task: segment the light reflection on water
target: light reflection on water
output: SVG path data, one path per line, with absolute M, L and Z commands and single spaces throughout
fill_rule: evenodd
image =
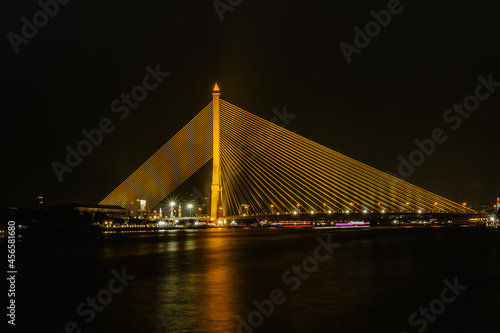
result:
M 316 237 L 326 237 L 329 233 L 300 230 L 183 230 L 167 232 L 102 235 L 94 239 L 81 237 L 76 240 L 61 238 L 50 240 L 26 237 L 20 255 L 23 260 L 23 277 L 37 276 L 36 283 L 23 283 L 23 290 L 31 297 L 19 300 L 33 308 L 25 312 L 37 317 L 37 331 L 60 332 L 68 320 L 79 320 L 74 311 L 76 305 L 106 286 L 111 277 L 110 270 L 124 268 L 136 277 L 90 324 L 82 326 L 84 332 L 134 332 L 149 333 L 172 332 L 236 332 L 239 316 L 245 318 L 256 309 L 252 302 L 268 299 L 271 291 L 279 287 L 287 297 L 286 303 L 275 307 L 274 313 L 254 332 L 386 332 L 415 331 L 408 323 L 408 316 L 439 295 L 443 279 L 458 276 L 471 288 L 425 332 L 457 332 L 466 325 L 459 319 L 474 317 L 480 323 L 486 325 L 498 324 L 489 314 L 497 307 L 500 294 L 497 282 L 500 277 L 500 244 L 498 230 L 481 231 L 464 228 L 411 228 L 379 228 L 361 232 L 331 233 L 333 239 L 341 244 L 329 259 L 319 264 L 318 268 L 294 292 L 281 278 L 283 273 L 312 254 L 317 245 Z M 50 270 L 42 270 L 44 263 L 37 263 L 38 258 L 50 258 Z
M 199 305 L 201 321 L 228 331 L 234 324 L 234 319 L 237 315 L 234 311 L 238 308 L 236 302 L 234 290 L 237 289 L 237 280 L 234 275 L 234 269 L 233 265 L 234 255 L 234 249 L 229 242 L 227 237 L 208 237 L 204 242 L 203 247 L 211 250 L 205 252 L 200 269 L 201 273 L 197 282 L 200 290 Z

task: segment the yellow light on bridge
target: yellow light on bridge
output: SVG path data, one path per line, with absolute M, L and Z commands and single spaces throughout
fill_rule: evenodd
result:
M 144 195 L 150 207 L 154 207 L 211 159 L 216 162 L 212 174 L 212 187 L 210 201 L 209 215 L 215 222 L 220 215 L 250 214 L 244 202 L 252 202 L 253 214 L 269 212 L 270 202 L 277 201 L 276 207 L 290 207 L 299 214 L 307 213 L 307 207 L 318 207 L 318 213 L 327 213 L 331 208 L 335 212 L 352 213 L 344 207 L 351 207 L 353 215 L 366 209 L 371 213 L 382 210 L 381 203 L 391 211 L 422 209 L 426 211 L 450 211 L 473 212 L 467 205 L 456 203 L 386 174 L 316 143 L 288 130 L 283 130 L 271 122 L 263 120 L 249 112 L 220 99 L 220 86 L 214 81 L 213 88 L 213 100 L 149 159 L 105 198 L 99 204 L 120 205 L 135 214 L 138 206 L 126 202 Z M 254 138 L 248 142 L 250 148 L 259 145 L 262 149 L 252 150 L 252 154 L 241 154 L 241 138 L 248 132 L 258 132 L 262 130 L 270 139 Z M 387 176 L 395 184 L 393 190 L 376 180 Z M 286 186 L 280 186 L 280 179 L 284 179 L 291 173 L 296 181 Z M 249 159 L 255 157 L 267 161 L 266 167 Z M 170 181 L 172 169 L 179 170 L 174 181 Z M 329 188 L 331 183 L 342 184 L 337 190 Z M 310 161 L 310 163 L 296 164 L 295 159 Z M 304 205 L 298 203 L 292 204 L 294 199 L 301 199 Z M 255 191 L 244 190 L 255 185 Z M 192 142 L 196 144 L 185 146 L 184 142 Z M 369 205 L 365 200 L 372 197 Z M 219 206 L 224 206 L 223 210 L 219 211 Z M 221 182 L 225 184 L 224 188 L 220 187 Z M 176 158 L 172 160 L 172 152 Z M 279 168 L 271 167 L 278 164 Z M 283 156 L 294 157 L 289 159 Z

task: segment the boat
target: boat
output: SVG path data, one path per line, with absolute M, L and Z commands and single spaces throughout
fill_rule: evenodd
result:
M 310 222 L 300 221 L 284 221 L 282 222 L 274 222 L 269 224 L 270 227 L 287 228 L 314 228 L 314 224 Z
M 315 222 L 303 221 L 284 221 L 282 222 L 274 222 L 269 224 L 270 227 L 287 228 L 319 229 L 317 230 L 326 229 L 359 229 L 366 228 L 370 226 L 370 222 L 364 221 L 337 221 L 327 222 L 323 221 L 314 223 Z
M 351 221 L 349 222 L 318 222 L 314 227 L 314 229 L 322 230 L 323 229 L 350 229 L 365 228 L 370 227 L 370 222 L 364 221 Z

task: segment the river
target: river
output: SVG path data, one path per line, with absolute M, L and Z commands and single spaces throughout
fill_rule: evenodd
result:
M 16 288 L 17 320 L 16 331 L 23 332 L 278 332 L 474 332 L 496 331 L 500 326 L 500 230 L 468 227 L 373 227 L 365 231 L 331 232 L 307 230 L 259 229 L 221 229 L 89 234 L 29 234 L 21 236 L 17 245 L 18 280 Z

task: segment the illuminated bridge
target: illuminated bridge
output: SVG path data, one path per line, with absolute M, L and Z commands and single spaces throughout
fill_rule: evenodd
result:
M 213 93 L 213 100 L 176 134 L 134 172 L 99 203 L 105 205 L 117 205 L 133 211 L 138 198 L 146 201 L 145 210 L 153 208 L 211 159 L 213 163 L 211 194 L 211 218 L 215 220 L 222 217 L 249 214 L 265 215 L 272 214 L 290 214 L 294 212 L 373 213 L 401 212 L 406 213 L 475 213 L 471 209 L 383 172 L 312 141 L 218 98 L 221 94 L 216 83 Z

